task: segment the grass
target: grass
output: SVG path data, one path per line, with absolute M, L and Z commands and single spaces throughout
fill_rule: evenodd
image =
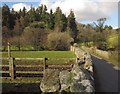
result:
M 27 78 L 29 77 L 17 77 L 17 78 L 13 80 L 12 81 L 10 77 L 5 77 L 7 78 L 3 77 L 5 78 L 0 78 L 0 83 L 40 83 L 40 82 L 42 78 L 40 77 L 35 77 L 29 78 L 31 77 Z
M 91 51 L 89 51 L 90 53 L 94 55 L 104 59 L 105 60 L 109 62 L 113 65 L 118 66 L 120 69 L 120 62 L 118 60 L 118 55 L 119 53 L 118 52 L 114 52 L 111 54 L 109 54 L 109 58 L 105 58 L 104 54 L 103 56 Z M 81 47 L 81 49 L 82 49 L 82 48 Z M 83 50 L 84 50 L 84 49 L 83 48 Z
M 46 58 L 44 57 L 49 58 L 76 58 L 75 54 L 73 53 L 75 52 L 67 51 L 14 51 L 16 52 L 11 52 L 11 56 L 15 58 Z M 38 64 L 43 63 L 43 61 L 33 60 L 22 60 L 20 61 L 15 61 L 15 64 Z M 70 60 L 48 60 L 47 63 L 63 63 L 68 62 L 66 63 L 70 62 L 68 63 L 74 63 L 74 61 Z M 6 52 L 2 52 L 2 56 L 3 58 L 7 58 L 8 57 L 8 53 Z M 8 61 L 4 60 L 2 64 L 8 64 Z
M 107 61 L 108 61 L 113 65 L 118 66 L 120 69 L 120 63 L 118 61 L 118 53 L 116 52 L 111 53 L 113 54 L 109 54 L 109 58 L 105 58 L 104 56 L 100 55 L 99 55 L 96 53 L 91 53 L 106 60 Z
M 52 58 L 75 58 L 76 57 L 74 53 L 70 51 L 17 51 L 15 52 L 11 52 L 11 56 L 17 58 L 45 58 L 43 57 Z M 6 52 L 2 52 L 2 57 L 4 58 L 8 57 L 8 53 Z
M 108 61 L 113 65 L 118 66 L 120 69 L 120 63 L 118 61 L 118 53 L 115 53 L 115 52 L 110 55 L 109 53 L 109 58 L 105 58 L 105 57 L 96 53 L 91 52 L 93 53 L 91 54 L 93 54 L 104 59 L 104 60 Z
M 120 63 L 118 59 L 119 58 L 118 55 L 120 53 L 116 52 L 113 52 L 113 53 L 109 55 L 109 61 L 111 61 L 113 65 L 117 65 L 120 69 Z
M 76 58 L 76 54 L 75 56 L 74 52 L 68 51 L 13 51 L 12 53 L 11 51 L 11 56 L 17 58 L 45 58 L 43 57 L 52 58 Z M 42 78 L 18 78 L 18 77 L 14 80 L 13 81 L 9 78 L 8 77 L 6 78 L 2 78 L 2 83 L 40 83 L 41 79 Z M 25 61 L 19 60 L 21 61 L 15 61 L 15 64 L 20 64 L 18 65 L 22 64 L 20 65 L 24 64 L 24 65 L 28 64 L 32 64 L 36 65 L 42 63 L 40 62 L 44 62 L 39 60 L 34 61 L 30 60 L 23 60 Z M 53 63 L 65 63 L 66 61 L 62 60 L 55 60 L 53 61 L 52 59 L 52 64 Z M 8 57 L 8 53 L 6 52 L 2 52 L 2 56 L 3 58 L 7 58 Z M 9 64 L 8 61 L 7 62 L 6 60 L 1 63 L 3 64 L 7 64 L 7 65 Z M 49 63 L 51 62 L 51 61 L 46 61 Z M 74 62 L 72 61 L 68 61 L 69 62 Z

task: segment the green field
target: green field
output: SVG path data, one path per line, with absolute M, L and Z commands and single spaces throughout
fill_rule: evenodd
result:
M 11 52 L 11 56 L 15 58 L 46 58 L 44 57 L 49 58 L 76 58 L 76 54 L 75 56 L 74 52 L 68 51 L 18 51 L 20 52 L 16 51 L 18 52 Z M 38 64 L 44 61 L 30 60 L 22 60 L 20 61 L 15 61 L 16 64 Z M 68 61 L 62 60 L 48 60 L 47 63 L 62 63 L 69 62 L 67 63 L 72 63 L 75 61 L 66 60 Z M 7 58 L 8 57 L 8 53 L 6 52 L 2 52 L 2 56 L 3 58 Z M 9 62 L 4 60 L 2 64 L 9 64 L 7 63 Z
M 76 57 L 74 53 L 70 51 L 18 51 L 16 52 L 11 52 L 11 56 L 17 58 L 45 58 L 43 57 L 52 58 L 75 58 Z M 4 58 L 8 57 L 8 53 L 6 52 L 2 52 L 2 57 Z
M 68 51 L 18 51 L 20 52 L 16 51 L 18 52 L 11 52 L 12 57 L 19 58 L 45 58 L 43 57 L 50 58 L 76 58 L 76 54 L 75 56 L 74 52 Z M 23 78 L 17 77 L 15 80 L 11 81 L 12 80 L 8 77 L 6 78 L 4 78 L 0 79 L 2 82 L 3 83 L 40 83 L 41 79 L 40 77 L 27 78 L 27 77 L 25 78 L 24 76 Z M 35 60 L 37 61 L 29 60 L 24 60 L 16 61 L 15 59 L 15 63 L 16 65 L 18 64 L 25 65 L 29 64 L 27 65 L 31 64 L 30 65 L 34 64 L 32 65 L 37 65 L 37 64 L 39 65 L 42 61 Z M 55 60 L 51 62 L 53 63 L 57 63 L 61 64 L 66 62 L 65 60 Z M 8 53 L 6 52 L 2 52 L 2 56 L 3 58 L 7 58 L 8 57 Z M 8 62 L 8 60 L 3 60 L 5 61 L 2 61 L 3 66 L 4 64 L 6 65 L 10 64 Z M 47 61 L 47 63 L 49 63 L 52 61 Z M 70 61 L 67 63 L 71 63 L 72 62 Z M 75 62 L 73 61 L 72 61 L 73 64 Z

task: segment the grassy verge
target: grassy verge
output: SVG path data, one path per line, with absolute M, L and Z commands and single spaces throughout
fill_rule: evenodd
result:
M 105 60 L 109 62 L 113 65 L 118 66 L 120 69 L 120 62 L 118 62 L 118 53 L 114 52 L 110 55 L 109 54 L 109 58 L 105 58 L 104 56 L 99 55 L 96 53 L 90 52 L 93 54 L 104 59 Z
M 96 53 L 89 50 L 90 53 L 94 55 L 104 59 L 105 60 L 109 62 L 113 65 L 118 66 L 120 69 L 120 62 L 118 62 L 118 52 L 111 52 L 113 53 L 109 54 L 109 58 L 105 58 L 105 57 Z M 83 48 L 83 50 L 84 50 L 84 49 Z
M 113 65 L 117 65 L 120 69 L 120 62 L 118 60 L 119 56 L 118 58 L 118 52 L 114 52 L 110 55 L 109 56 L 109 61 L 112 62 Z
M 109 58 L 105 58 L 103 54 L 103 56 L 96 53 L 88 49 L 84 49 L 82 48 L 80 49 L 86 50 L 92 54 L 99 57 L 104 59 L 105 60 L 109 62 L 113 65 L 118 66 L 120 69 L 120 62 L 118 61 L 119 59 L 118 60 L 119 56 L 118 54 L 120 54 L 120 53 L 116 52 L 111 52 L 113 53 L 109 54 Z

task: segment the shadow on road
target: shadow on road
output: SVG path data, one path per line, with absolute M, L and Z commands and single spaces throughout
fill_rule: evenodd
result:
M 119 84 L 120 72 L 119 70 L 116 70 L 112 67 L 115 67 L 111 64 L 110 64 L 106 61 L 102 59 L 99 59 L 93 56 L 92 55 L 92 59 L 94 67 L 94 74 L 95 84 L 95 88 L 96 92 L 119 92 L 120 90 Z

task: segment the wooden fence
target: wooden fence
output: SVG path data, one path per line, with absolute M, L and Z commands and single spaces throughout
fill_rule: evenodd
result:
M 29 74 L 27 73 L 32 74 L 43 74 L 44 70 L 47 68 L 59 68 L 63 69 L 67 68 L 65 69 L 70 69 L 75 62 L 78 62 L 79 58 L 15 58 L 11 57 L 10 43 L 8 41 L 8 58 L 0 58 L 3 60 L 7 60 L 9 62 L 6 66 L 4 63 L 4 61 L 0 66 L 2 70 L 0 72 L 1 73 L 3 74 L 4 73 L 10 74 L 8 75 L 12 78 L 10 79 L 14 79 L 18 76 L 15 74 L 19 74 L 21 73 L 26 74 L 24 73 Z M 34 64 L 25 65 L 27 64 L 20 65 L 22 64 L 18 65 L 17 66 L 16 61 L 20 61 L 19 60 L 23 61 L 25 60 L 30 61 L 28 60 L 37 61 L 35 60 L 39 61 L 43 61 L 43 63 L 38 62 L 40 63 L 36 65 Z M 65 63 L 65 62 L 61 64 L 59 64 L 56 62 L 58 64 L 48 64 L 50 63 L 46 62 L 50 60 L 65 60 L 69 61 L 70 60 L 74 60 L 74 63 L 69 63 L 71 62 Z M 27 70 L 28 68 L 32 68 L 32 70 L 35 70 L 33 71 L 29 70 L 31 69 Z M 22 68 L 22 71 L 18 71 L 18 69 L 19 69 Z M 35 71 L 39 69 L 39 68 L 42 70 L 37 71 Z
M 11 58 L 1 58 L 2 60 L 6 60 L 10 63 L 6 65 L 5 65 L 3 61 L 3 64 L 1 66 L 2 68 L 1 73 L 5 73 L 10 74 L 8 75 L 12 78 L 10 79 L 14 79 L 18 76 L 15 74 L 21 74 L 19 73 L 26 74 L 24 73 L 29 74 L 27 73 L 32 74 L 43 74 L 44 70 L 47 68 L 58 68 L 65 69 L 69 69 L 73 66 L 72 65 L 76 62 L 78 62 L 79 58 L 15 58 L 9 57 Z M 26 60 L 31 61 L 29 60 L 36 61 L 43 61 L 43 63 L 39 63 L 39 65 L 35 65 L 34 63 L 32 64 L 27 65 L 25 64 L 22 65 L 16 64 L 16 61 L 20 61 L 18 60 L 22 61 Z M 46 62 L 50 60 L 68 60 L 66 61 L 73 60 L 74 62 L 74 63 L 70 63 L 69 62 L 67 63 L 61 63 L 61 64 L 56 62 L 56 65 L 55 63 L 53 64 L 47 63 L 49 62 Z M 33 71 L 29 70 L 25 70 L 28 68 L 32 68 Z M 22 71 L 18 71 L 19 68 L 22 68 Z M 41 69 L 42 67 L 42 70 L 39 70 L 38 72 L 39 67 Z M 3 69 L 6 68 L 6 70 Z

